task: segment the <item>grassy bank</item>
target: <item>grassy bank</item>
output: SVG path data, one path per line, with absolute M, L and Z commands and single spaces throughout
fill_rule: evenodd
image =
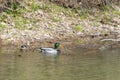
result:
M 11 4 L 10 9 L 5 9 L 5 11 L 1 12 L 0 15 L 0 29 L 1 39 L 3 39 L 4 43 L 10 43 L 18 45 L 24 44 L 28 41 L 33 42 L 47 40 L 52 40 L 53 42 L 58 41 L 66 40 L 68 38 L 74 37 L 82 35 L 86 35 L 91 34 L 91 35 L 102 34 L 109 34 L 110 31 L 119 31 L 120 27 L 120 7 L 115 5 L 107 6 L 107 5 L 100 8 L 95 7 L 91 9 L 84 8 L 84 9 L 65 8 L 59 5 L 54 4 L 49 2 L 45 2 L 47 3 L 41 1 L 35 2 L 32 0 L 21 5 L 25 7 L 22 7 L 18 5 L 12 5 Z M 16 8 L 18 9 L 14 9 L 14 6 L 18 7 Z

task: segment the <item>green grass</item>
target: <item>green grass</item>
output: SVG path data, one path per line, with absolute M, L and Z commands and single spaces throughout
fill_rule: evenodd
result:
M 3 13 L 0 13 L 0 20 L 1 22 L 6 20 L 7 17 L 8 16 Z
M 0 27 L 1 29 L 5 29 L 6 27 L 4 24 L 0 23 Z
M 35 4 L 33 1 L 31 5 L 30 4 L 30 9 L 33 11 L 38 11 L 36 10 L 40 9 L 40 4 Z
M 113 10 L 112 13 L 113 14 L 119 15 L 120 17 L 120 11 L 116 10 Z
M 17 4 L 10 4 L 8 9 L 5 10 L 6 13 L 11 14 L 21 14 L 26 12 L 26 10 L 22 7 L 21 7 Z
M 14 27 L 20 29 L 20 30 L 24 30 L 27 29 L 25 25 L 25 24 L 29 24 L 31 22 L 29 20 L 22 17 L 18 17 L 18 16 L 14 18 L 13 18 L 15 25 Z
M 65 15 L 69 16 L 70 17 L 75 17 L 75 13 L 76 14 L 74 10 L 69 8 L 65 8 L 67 9 L 63 9 L 65 10 L 63 11 Z
M 88 15 L 91 15 L 91 11 L 87 9 L 76 9 L 74 10 L 76 14 L 77 14 L 80 19 L 86 19 L 90 16 Z
M 52 13 L 54 16 L 54 14 L 58 14 L 62 13 L 66 15 L 67 16 L 74 17 L 75 15 L 75 11 L 74 13 L 73 9 L 69 8 L 65 8 L 55 4 L 49 3 L 50 4 L 46 3 L 42 3 L 44 4 L 41 4 L 40 9 L 41 9 L 49 13 Z
M 71 18 L 73 17 L 79 19 L 77 18 L 83 19 L 87 19 L 87 18 L 89 19 L 88 15 L 92 15 L 88 9 L 79 9 L 65 8 L 58 5 L 54 4 L 47 2 L 49 3 L 37 3 L 33 1 L 35 0 L 30 0 L 31 4 L 29 5 L 24 5 L 28 8 L 29 8 L 31 12 L 36 11 L 40 9 L 44 11 L 42 12 L 47 12 L 48 14 L 52 14 L 50 15 L 49 15 L 52 21 L 55 22 L 60 22 L 61 20 L 61 18 L 57 17 L 54 16 L 57 15 L 61 15 L 61 13 L 65 15 L 67 17 L 71 17 Z M 15 28 L 24 29 L 26 29 L 25 24 L 29 24 L 30 22 L 35 23 L 39 20 L 35 20 L 33 19 L 37 17 L 35 17 L 31 20 L 33 21 L 31 21 L 22 17 L 22 13 L 26 13 L 24 12 L 28 13 L 28 11 L 24 8 L 19 7 L 19 5 L 17 5 L 13 4 L 9 7 L 14 11 L 6 10 L 6 13 L 8 13 L 7 15 L 11 15 L 15 24 Z M 120 11 L 112 9 L 109 9 L 112 7 L 108 6 L 105 6 L 101 8 L 104 10 L 99 10 L 100 13 L 95 13 L 96 16 L 93 15 L 95 21 L 99 21 L 100 20 L 104 22 L 106 24 L 110 23 L 112 19 L 112 14 L 119 15 L 120 15 Z M 82 25 L 78 25 L 72 28 L 77 31 L 81 31 L 83 30 Z M 7 17 L 6 15 L 1 14 L 0 15 L 0 21 L 4 21 Z M 100 25 L 97 22 L 93 22 L 92 25 L 97 27 Z M 1 25 L 0 26 L 4 26 L 3 27 L 5 26 Z
M 53 22 L 60 22 L 62 20 L 60 18 L 52 16 L 51 18 Z
M 105 11 L 109 11 L 111 9 L 110 6 L 106 5 L 106 6 L 101 7 L 101 10 Z
M 78 25 L 72 28 L 75 29 L 73 30 L 80 31 L 80 32 L 84 30 L 83 29 L 82 25 Z
M 43 10 L 48 12 L 52 12 L 51 8 L 52 6 L 51 5 L 46 3 L 47 4 L 43 3 L 42 3 L 39 8 Z
M 92 26 L 93 25 L 95 27 L 99 27 L 101 25 L 96 22 L 93 22 Z

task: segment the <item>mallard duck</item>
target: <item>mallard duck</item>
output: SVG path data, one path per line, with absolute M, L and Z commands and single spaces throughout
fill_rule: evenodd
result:
M 20 46 L 20 51 L 23 51 L 29 49 L 30 45 L 30 42 L 28 40 L 25 44 Z
M 40 48 L 41 52 L 45 54 L 52 55 L 56 55 L 60 53 L 60 50 L 58 48 L 60 47 L 60 43 L 56 42 L 54 45 L 54 48 Z

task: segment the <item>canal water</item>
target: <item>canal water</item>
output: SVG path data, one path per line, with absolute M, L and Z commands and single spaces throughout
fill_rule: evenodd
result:
M 28 51 L 20 52 L 19 50 L 9 49 L 4 48 L 0 49 L 0 80 L 120 80 L 120 49 L 114 49 L 98 50 L 94 50 L 80 49 L 78 46 L 77 48 L 73 48 L 62 51 L 60 55 L 58 56 L 48 56 L 44 55 L 37 51 Z

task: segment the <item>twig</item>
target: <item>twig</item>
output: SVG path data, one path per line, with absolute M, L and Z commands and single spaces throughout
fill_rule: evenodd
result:
M 103 42 L 106 41 L 110 41 L 119 42 L 120 40 L 120 38 L 116 39 L 104 39 L 100 40 Z

